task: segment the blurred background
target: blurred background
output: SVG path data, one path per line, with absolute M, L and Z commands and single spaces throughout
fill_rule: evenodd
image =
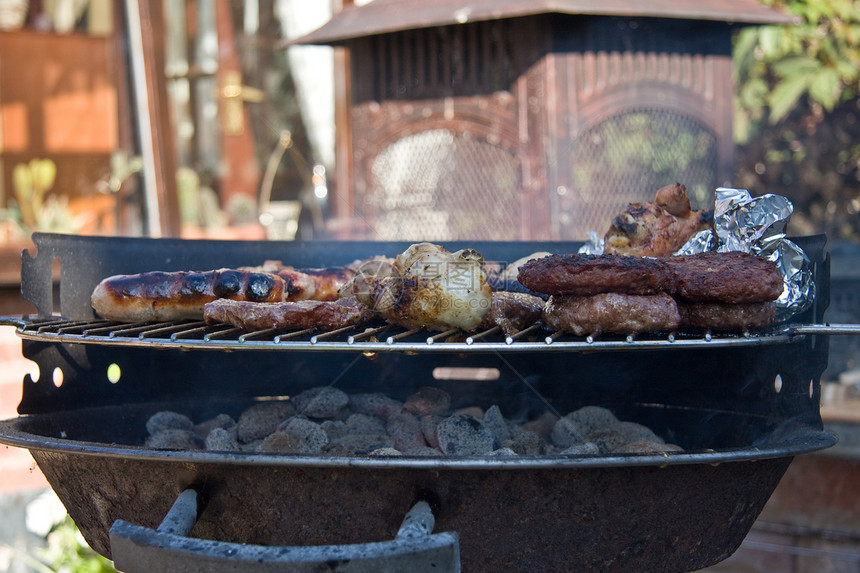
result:
M 493 2 L 438 2 L 434 0 L 181 0 L 0 0 L 0 315 L 33 312 L 19 292 L 20 257 L 34 231 L 103 235 L 264 240 L 324 239 L 421 240 L 585 240 L 590 230 L 602 235 L 612 217 L 629 202 L 651 200 L 657 188 L 676 181 L 685 184 L 696 208 L 713 208 L 715 188 L 727 186 L 787 196 L 795 205 L 789 235 L 826 234 L 833 261 L 830 322 L 860 322 L 860 5 L 852 0 L 748 0 L 713 13 L 681 1 L 656 9 L 620 2 L 608 15 L 598 1 L 576 13 L 543 13 L 531 2 L 482 18 Z M 837 448 L 796 460 L 742 549 L 714 571 L 860 571 L 860 437 L 860 351 L 853 337 L 833 337 L 822 408 L 826 424 L 841 435 Z M 110 570 L 83 547 L 27 451 L 0 448 L 0 571 Z M 1 328 L 0 418 L 15 417 L 23 377 L 30 367 L 11 328 Z M 362 17 L 337 20 L 357 8 Z

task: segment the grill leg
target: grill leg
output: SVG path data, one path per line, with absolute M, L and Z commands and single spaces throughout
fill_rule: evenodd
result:
M 415 504 L 406 515 L 394 540 L 361 544 L 297 547 L 263 546 L 205 540 L 187 537 L 197 520 L 197 492 L 189 488 L 181 493 L 158 528 L 154 530 L 117 519 L 110 530 L 111 551 L 116 569 L 128 573 L 148 573 L 154 571 L 170 571 L 180 573 L 234 573 L 239 571 L 253 573 L 293 572 L 297 573 L 327 571 L 342 573 L 380 573 L 408 571 L 418 573 L 460 573 L 460 561 L 457 532 L 431 533 L 436 521 L 428 504 L 422 501 Z

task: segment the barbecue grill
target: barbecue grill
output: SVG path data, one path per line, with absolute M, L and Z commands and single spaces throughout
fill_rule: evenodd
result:
M 768 331 L 733 334 L 705 332 L 619 337 L 576 337 L 530 326 L 516 333 L 407 330 L 382 323 L 333 331 L 243 332 L 232 327 L 194 322 L 119 324 L 94 318 L 88 297 L 100 279 L 114 274 L 243 266 L 277 258 L 297 267 L 331 266 L 374 255 L 397 255 L 408 243 L 190 241 L 170 239 L 109 238 L 35 234 L 36 253 L 22 255 L 22 293 L 39 309 L 35 316 L 3 319 L 16 327 L 25 356 L 38 364 L 39 376 L 25 378 L 19 418 L 0 422 L 0 442 L 29 449 L 89 544 L 123 570 L 272 571 L 287 565 L 298 571 L 466 570 L 691 571 L 719 562 L 736 551 L 794 456 L 832 446 L 837 437 L 824 430 L 819 412 L 820 378 L 827 364 L 829 334 L 857 333 L 856 327 L 823 324 L 829 297 L 829 262 L 823 236 L 794 239 L 812 259 L 817 295 L 811 308 Z M 607 407 L 621 419 L 644 424 L 683 452 L 598 456 L 545 455 L 424 457 L 408 456 L 341 456 L 156 450 L 144 446 L 146 421 L 155 411 L 172 410 L 201 421 L 221 412 L 236 416 L 251 403 L 279 400 L 322 385 L 354 392 L 381 392 L 401 401 L 423 386 L 437 386 L 452 395 L 452 408 L 497 406 L 508 416 L 562 415 L 586 404 Z M 489 261 L 512 261 L 537 251 L 576 252 L 578 243 L 479 243 L 444 245 L 450 250 L 474 247 Z M 59 308 L 54 308 L 53 271 L 59 263 Z

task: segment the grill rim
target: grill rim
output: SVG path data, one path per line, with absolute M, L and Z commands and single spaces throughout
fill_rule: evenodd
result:
M 799 439 L 785 440 L 794 446 L 779 445 L 763 448 L 754 447 L 700 452 L 688 452 L 639 455 L 615 455 L 590 457 L 555 455 L 495 457 L 482 456 L 456 457 L 449 456 L 436 458 L 400 457 L 316 456 L 276 453 L 235 453 L 215 451 L 193 451 L 159 450 L 134 446 L 120 446 L 43 436 L 25 431 L 20 426 L 41 418 L 50 418 L 51 414 L 35 414 L 0 421 L 0 443 L 25 449 L 65 454 L 152 461 L 156 462 L 298 467 L 362 468 L 368 469 L 479 470 L 577 469 L 627 467 L 662 467 L 680 465 L 711 464 L 781 458 L 808 453 L 828 448 L 838 442 L 837 434 L 828 430 L 800 429 L 791 436 L 799 435 Z

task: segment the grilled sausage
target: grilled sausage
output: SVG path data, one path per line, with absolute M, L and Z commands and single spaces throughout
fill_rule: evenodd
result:
M 96 286 L 91 297 L 91 304 L 96 313 L 102 318 L 124 322 L 141 322 L 189 319 L 202 319 L 205 303 L 221 298 L 259 302 L 278 302 L 284 299 L 286 288 L 284 279 L 274 274 L 230 269 L 220 269 L 200 272 L 192 271 L 162 272 L 158 271 L 129 275 L 116 275 L 105 279 Z

